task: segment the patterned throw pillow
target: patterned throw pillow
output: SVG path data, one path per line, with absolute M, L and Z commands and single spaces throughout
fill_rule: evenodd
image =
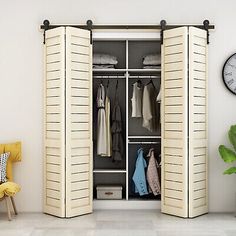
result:
M 0 183 L 6 182 L 7 181 L 6 176 L 6 171 L 7 161 L 10 155 L 10 152 L 6 153 L 0 154 Z

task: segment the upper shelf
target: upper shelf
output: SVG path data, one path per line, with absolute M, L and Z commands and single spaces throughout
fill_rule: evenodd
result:
M 144 64 L 143 63 L 145 56 L 155 54 L 160 54 L 161 48 L 160 41 L 156 40 L 129 40 L 124 41 L 120 40 L 111 41 L 107 40 L 98 41 L 94 41 L 93 46 L 93 54 L 107 54 L 115 57 L 118 62 L 115 66 L 116 69 L 110 68 L 94 68 L 92 72 L 100 74 L 103 73 L 107 74 L 110 73 L 121 73 L 125 72 L 136 73 L 159 73 L 161 70 L 161 68 L 153 69 L 151 68 L 147 69 L 143 69 Z M 153 59 L 148 62 L 153 64 Z M 147 61 L 146 62 L 145 66 L 148 66 Z
M 133 73 L 131 72 L 144 73 L 159 73 L 161 72 L 161 68 L 156 68 L 158 69 L 93 69 L 93 72 L 96 73 L 114 73 L 129 72 Z
M 93 72 L 105 72 L 103 73 L 110 72 L 118 73 L 122 72 L 126 72 L 126 69 L 93 69 Z
M 147 73 L 154 72 L 161 72 L 161 68 L 156 68 L 158 69 L 127 69 L 128 72 L 137 72 L 144 73 L 149 72 Z

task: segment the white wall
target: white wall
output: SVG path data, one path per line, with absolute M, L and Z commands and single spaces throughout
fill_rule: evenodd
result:
M 209 166 L 210 171 L 209 180 L 210 191 L 209 196 L 210 211 L 231 211 L 235 209 L 235 195 L 236 189 L 235 176 L 223 176 L 222 172 L 226 167 L 219 157 L 217 148 L 220 143 L 228 143 L 226 133 L 230 125 L 236 122 L 235 102 L 236 98 L 226 90 L 222 82 L 221 73 L 224 60 L 231 54 L 236 51 L 235 37 L 236 39 L 235 14 L 236 2 L 232 0 L 225 1 L 201 0 L 196 1 L 190 0 L 177 1 L 173 0 L 148 0 L 144 1 L 130 0 L 111 1 L 111 0 L 90 1 L 74 0 L 33 0 L 0 0 L 0 86 L 1 90 L 0 101 L 1 116 L 0 129 L 0 142 L 5 142 L 17 140 L 21 140 L 23 144 L 23 161 L 15 166 L 15 179 L 23 187 L 16 199 L 19 211 L 42 211 L 42 107 L 43 53 L 42 34 L 39 30 L 39 26 L 45 19 L 49 19 L 51 23 L 85 23 L 87 19 L 92 19 L 95 24 L 124 24 L 128 23 L 139 24 L 158 24 L 161 19 L 166 19 L 169 24 L 182 23 L 200 23 L 206 18 L 216 25 L 216 31 L 210 33 L 209 60 L 209 146 L 210 161 Z

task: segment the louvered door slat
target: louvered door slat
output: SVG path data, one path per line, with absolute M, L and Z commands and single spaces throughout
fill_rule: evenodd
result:
M 92 47 L 90 43 L 90 32 L 86 30 L 78 29 L 70 27 L 66 27 L 66 50 L 67 54 L 66 67 L 67 68 L 66 75 L 66 153 L 66 217 L 71 217 L 89 213 L 92 211 L 92 147 L 92 120 L 91 122 L 92 107 Z
M 208 212 L 208 183 L 207 179 L 208 163 L 207 152 L 208 154 L 207 137 L 207 130 L 208 126 L 207 117 L 207 67 L 208 57 L 206 31 L 192 27 L 190 27 L 189 30 L 189 217 L 194 217 Z
M 187 196 L 188 189 L 187 170 L 188 166 L 187 155 L 187 129 L 188 125 L 187 102 L 188 97 L 187 88 L 187 67 L 188 63 L 187 58 L 188 56 L 187 51 L 188 43 L 187 39 L 188 35 L 188 30 L 186 26 L 181 28 L 173 29 L 164 31 L 164 39 L 162 47 L 162 130 L 162 197 L 161 208 L 163 213 L 171 214 L 183 217 L 188 217 L 188 200 Z
M 64 40 L 65 30 L 64 26 L 46 31 L 45 48 L 45 71 L 44 94 L 44 207 L 44 212 L 61 217 L 65 217 L 65 205 L 64 203 L 65 197 L 65 137 L 64 133 L 65 129 L 65 99 L 64 95 L 65 77 L 65 38 Z

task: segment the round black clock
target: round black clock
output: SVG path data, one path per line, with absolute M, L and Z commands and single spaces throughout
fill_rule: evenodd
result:
M 231 55 L 226 61 L 223 67 L 222 73 L 223 81 L 225 85 L 229 91 L 236 95 L 236 53 L 232 55 Z

